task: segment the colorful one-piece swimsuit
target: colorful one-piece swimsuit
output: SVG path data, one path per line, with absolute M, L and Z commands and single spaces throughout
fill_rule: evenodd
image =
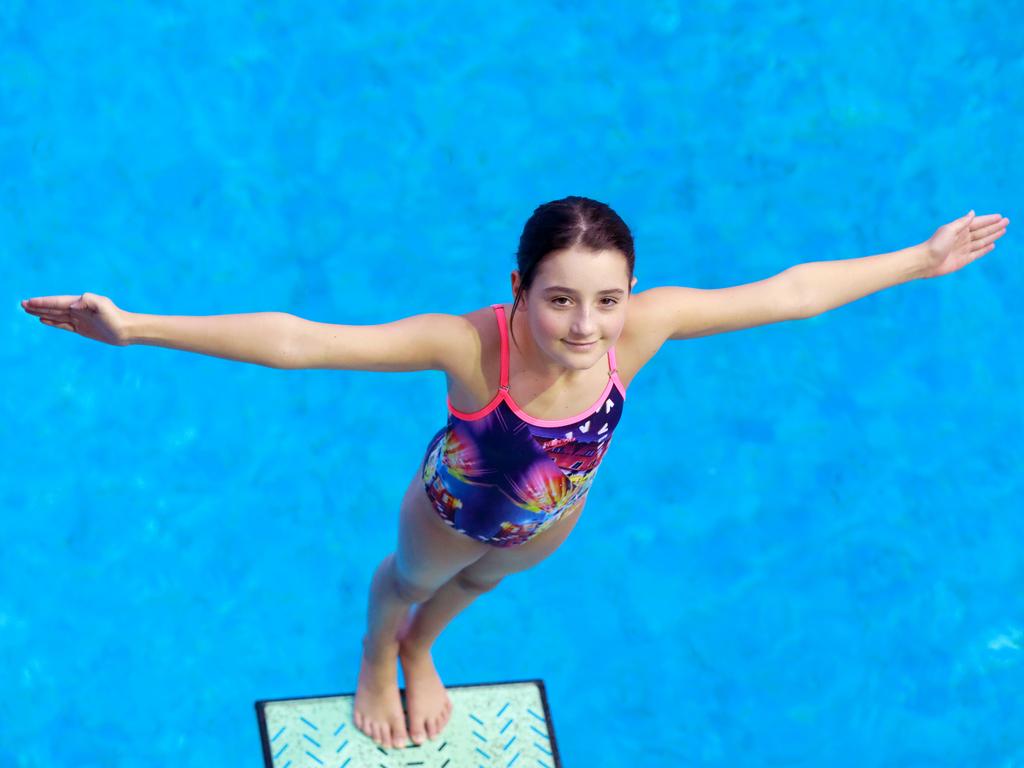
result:
M 426 492 L 439 516 L 450 526 L 467 535 L 498 547 L 516 547 L 583 504 L 622 412 L 626 391 L 616 371 L 614 347 L 608 350 L 609 381 L 600 398 L 580 415 L 558 420 L 542 420 L 531 417 L 522 410 L 509 394 L 509 343 L 503 305 L 493 304 L 500 332 L 500 388 L 488 404 L 472 414 L 454 410 L 448 398 L 448 423 L 433 436 L 427 449 L 422 474 Z

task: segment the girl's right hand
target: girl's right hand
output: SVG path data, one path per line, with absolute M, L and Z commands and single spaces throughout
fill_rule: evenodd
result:
M 30 314 L 38 316 L 41 322 L 50 326 L 74 332 L 85 337 L 117 346 L 125 346 L 130 343 L 126 329 L 125 312 L 119 308 L 107 297 L 87 292 L 79 296 L 51 296 L 28 299 L 21 302 L 24 310 Z

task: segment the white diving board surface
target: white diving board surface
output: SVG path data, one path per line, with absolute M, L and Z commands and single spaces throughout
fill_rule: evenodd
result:
M 258 700 L 255 704 L 261 737 L 265 768 L 520 768 L 562 768 L 543 681 L 528 680 L 446 687 L 454 709 L 441 735 L 418 746 L 410 740 L 405 748 L 385 749 L 360 731 L 351 720 L 355 693 L 297 698 Z M 404 710 L 407 698 L 403 688 L 400 692 Z

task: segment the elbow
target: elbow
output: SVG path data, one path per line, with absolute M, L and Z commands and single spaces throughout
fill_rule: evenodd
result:
M 794 266 L 789 269 L 789 281 L 790 285 L 789 296 L 789 303 L 792 308 L 793 319 L 807 319 L 818 314 L 813 301 Z
M 804 298 L 802 298 L 796 302 L 795 319 L 801 320 L 810 318 L 815 316 L 820 313 L 814 306 L 813 304 Z
M 309 363 L 308 359 L 302 357 L 294 347 L 285 347 L 280 350 L 267 365 L 267 367 L 282 370 L 296 370 L 313 367 Z
M 804 295 L 799 304 L 799 319 L 806 319 L 818 316 L 824 312 L 825 308 L 811 296 Z
M 293 370 L 308 367 L 308 362 L 302 353 L 303 346 L 300 342 L 300 325 L 305 321 L 297 316 L 282 312 L 283 316 L 284 329 L 277 340 L 276 351 L 266 365 L 272 369 Z

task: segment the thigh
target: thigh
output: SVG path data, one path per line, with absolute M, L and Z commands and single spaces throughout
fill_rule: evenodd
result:
M 506 575 L 526 570 L 545 559 L 562 544 L 576 525 L 585 505 L 585 500 L 575 510 L 566 514 L 546 529 L 518 546 L 502 548 L 490 547 L 483 556 L 462 569 L 459 576 L 469 582 L 484 585 L 496 584 Z
M 421 465 L 408 485 L 401 504 L 395 564 L 397 576 L 408 591 L 430 594 L 448 581 L 465 566 L 477 560 L 493 547 L 475 539 L 448 526 L 435 511 L 424 489 Z

